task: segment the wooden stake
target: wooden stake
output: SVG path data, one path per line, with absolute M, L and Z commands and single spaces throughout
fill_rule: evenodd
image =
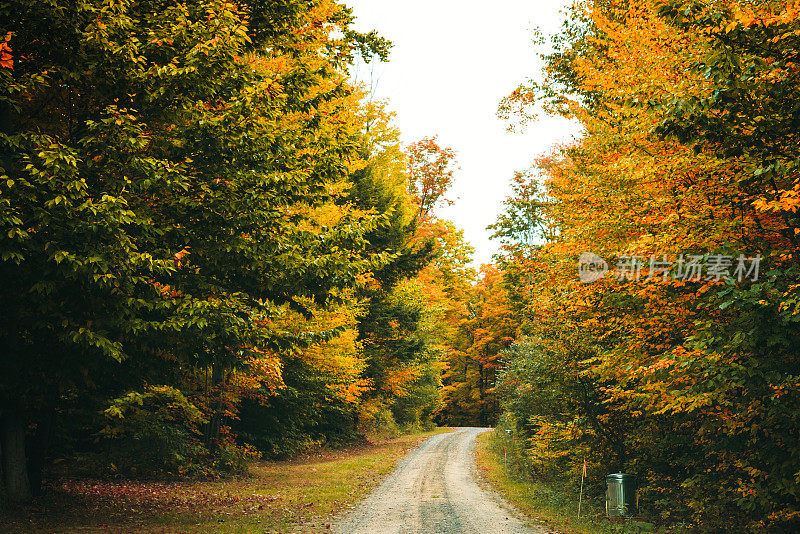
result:
M 584 479 L 586 475 L 586 461 L 584 458 L 583 465 L 582 474 L 580 488 L 579 499 L 578 518 L 579 520 L 581 515 L 582 499 L 582 495 L 584 483 Z

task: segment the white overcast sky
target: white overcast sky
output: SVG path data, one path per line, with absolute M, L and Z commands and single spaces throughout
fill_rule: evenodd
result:
M 490 240 L 486 226 L 494 222 L 509 191 L 509 183 L 514 171 L 527 169 L 535 156 L 545 152 L 554 144 L 570 140 L 577 134 L 577 128 L 565 120 L 545 117 L 530 126 L 524 134 L 507 134 L 504 122 L 496 117 L 498 102 L 529 76 L 537 79 L 541 66 L 532 42 L 532 28 L 539 28 L 546 36 L 556 32 L 564 16 L 560 11 L 572 0 L 495 0 L 489 3 L 466 0 L 344 0 L 354 11 L 357 30 L 375 29 L 394 43 L 389 63 L 375 66 L 374 77 L 377 81 L 376 99 L 387 99 L 406 144 L 437 133 L 441 143 L 456 150 L 460 168 L 449 196 L 456 204 L 438 212 L 441 217 L 448 218 L 465 231 L 465 237 L 475 249 L 475 264 L 489 263 L 499 244 Z M 361 69 L 359 78 L 369 74 Z

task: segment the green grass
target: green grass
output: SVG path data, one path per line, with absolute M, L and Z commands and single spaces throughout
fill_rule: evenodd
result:
M 202 533 L 327 532 L 333 514 L 342 511 L 363 497 L 380 482 L 409 451 L 425 438 L 450 429 L 439 429 L 431 432 L 407 435 L 377 443 L 369 443 L 338 450 L 323 450 L 292 461 L 255 463 L 250 467 L 250 476 L 224 480 L 169 483 L 122 481 L 67 480 L 56 483 L 47 494 L 30 505 L 0 512 L 0 532 L 197 532 Z
M 556 488 L 521 475 L 508 465 L 514 465 L 510 456 L 507 464 L 504 452 L 504 446 L 508 439 L 494 431 L 482 434 L 477 438 L 476 457 L 478 468 L 484 480 L 522 513 L 537 523 L 562 534 L 598 534 L 652 532 L 652 526 L 645 523 L 635 521 L 619 524 L 612 524 L 604 516 L 603 510 L 591 502 L 583 502 L 581 520 L 577 518 L 578 500 L 576 492 L 567 491 L 563 488 Z

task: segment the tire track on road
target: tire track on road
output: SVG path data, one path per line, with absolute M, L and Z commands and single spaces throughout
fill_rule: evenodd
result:
M 353 510 L 333 526 L 333 532 L 341 534 L 544 534 L 546 530 L 527 526 L 498 495 L 479 486 L 474 478 L 476 470 L 472 453 L 477 435 L 491 429 L 461 428 L 451 433 L 433 436 L 406 457 L 386 480 Z

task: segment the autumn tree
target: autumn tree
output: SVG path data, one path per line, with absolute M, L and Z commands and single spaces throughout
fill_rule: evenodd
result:
M 396 398 L 412 396 L 415 388 L 411 385 L 420 378 L 425 362 L 435 359 L 419 329 L 424 317 L 424 304 L 408 283 L 431 261 L 433 244 L 430 240 L 416 238 L 420 223 L 416 218 L 418 208 L 408 190 L 408 178 L 404 155 L 400 147 L 399 132 L 389 126 L 389 116 L 377 109 L 378 115 L 372 118 L 369 133 L 374 140 L 374 159 L 358 174 L 353 192 L 359 205 L 371 205 L 387 215 L 389 222 L 376 228 L 366 237 L 375 250 L 391 251 L 393 257 L 384 265 L 372 272 L 369 280 L 361 287 L 360 296 L 367 303 L 359 324 L 359 339 L 362 344 L 366 365 L 364 376 L 371 384 L 371 389 L 365 396 L 361 411 L 361 418 L 366 427 L 377 427 L 406 417 L 403 411 L 394 406 Z
M 453 337 L 443 377 L 445 406 L 440 417 L 449 424 L 487 426 L 495 423 L 499 413 L 499 408 L 495 390 L 497 371 L 500 366 L 501 352 L 510 345 L 516 335 L 516 326 L 502 278 L 502 273 L 494 265 L 483 265 L 477 283 L 469 289 L 464 299 L 462 312 L 458 320 L 458 328 Z
M 0 422 L 6 495 L 18 501 L 30 495 L 24 442 L 40 457 L 53 426 L 71 423 L 57 417 L 78 405 L 92 413 L 130 390 L 146 395 L 150 384 L 178 385 L 203 409 L 204 447 L 210 451 L 227 445 L 223 434 L 230 390 L 238 373 L 248 370 L 268 389 L 281 384 L 279 355 L 334 338 L 336 331 L 293 332 L 276 327 L 276 319 L 289 310 L 310 318 L 313 309 L 346 300 L 343 290 L 383 260 L 368 248 L 366 236 L 379 219 L 346 203 L 351 174 L 360 165 L 358 122 L 352 112 L 356 98 L 340 68 L 356 50 L 385 56 L 388 44 L 375 35 L 350 31 L 351 13 L 326 0 L 252 6 L 204 0 L 169 6 L 151 2 L 91 3 L 79 7 L 25 0 L 2 6 L 3 62 L 0 72 L 0 226 L 0 271 L 5 282 L 0 297 L 9 317 L 0 328 Z
M 794 469 L 797 451 L 787 444 L 798 427 L 795 387 L 797 363 L 796 234 L 797 143 L 791 125 L 797 122 L 796 2 L 643 2 L 588 2 L 575 8 L 547 61 L 547 80 L 520 87 L 504 104 L 505 110 L 541 102 L 546 109 L 580 121 L 585 137 L 536 163 L 544 179 L 544 203 L 535 183 L 523 186 L 498 224 L 499 235 L 521 245 L 516 223 L 521 205 L 547 224 L 542 246 L 525 256 L 508 253 L 507 277 L 525 336 L 508 352 L 509 366 L 501 381 L 505 405 L 530 442 L 529 454 L 571 473 L 585 453 L 594 478 L 616 468 L 637 472 L 646 482 L 641 491 L 646 510 L 661 520 L 690 520 L 696 528 L 756 532 L 797 530 L 798 504 Z M 677 263 L 668 271 L 652 273 L 646 260 L 666 254 L 731 259 L 729 274 L 733 275 L 738 256 L 762 259 L 760 275 L 722 278 L 706 273 L 694 279 L 679 276 Z M 613 268 L 634 255 L 646 259 L 640 279 L 610 275 L 591 285 L 576 280 L 576 257 L 587 250 L 601 255 Z
M 451 203 L 444 195 L 452 184 L 456 165 L 454 150 L 440 145 L 437 136 L 420 139 L 407 147 L 408 169 L 408 190 L 418 207 L 417 214 L 417 219 L 422 220 L 429 216 L 437 205 Z

